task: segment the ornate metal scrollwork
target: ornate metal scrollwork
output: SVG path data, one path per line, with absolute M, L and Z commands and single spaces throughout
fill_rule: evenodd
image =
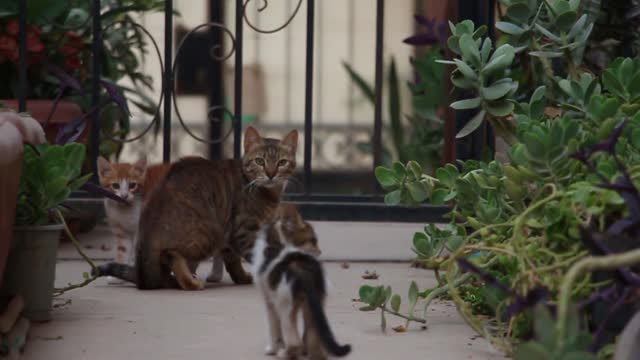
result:
M 269 30 L 260 29 L 252 23 L 249 19 L 247 15 L 247 10 L 246 12 L 247 5 L 253 0 L 246 0 L 243 6 L 243 17 L 246 23 L 250 28 L 259 33 L 266 34 L 270 34 L 275 33 L 287 27 L 293 20 L 296 16 L 302 4 L 302 0 L 299 0 L 294 11 L 284 24 L 276 28 Z M 268 0 L 262 0 L 263 4 L 262 6 L 258 8 L 258 12 L 262 12 L 264 10 L 268 7 Z
M 209 54 L 214 61 L 223 61 L 231 57 L 235 52 L 236 44 L 236 40 L 231 31 L 222 24 L 215 22 L 210 22 L 199 25 L 192 29 L 184 36 L 176 49 L 175 57 L 172 67 L 172 73 L 173 77 L 171 80 L 173 85 L 178 60 L 183 46 L 188 37 L 197 31 L 205 27 L 212 28 L 217 28 L 222 30 L 231 38 L 231 48 L 227 54 L 218 54 L 223 47 L 219 44 L 214 45 L 209 48 Z M 176 96 L 172 96 L 174 110 L 179 121 L 187 134 L 198 141 L 210 144 L 220 143 L 227 139 L 233 131 L 233 126 L 229 127 L 229 129 L 224 135 L 217 139 L 205 139 L 194 134 L 188 127 L 184 121 L 180 112 Z M 217 117 L 213 114 L 218 110 L 222 110 L 224 114 L 230 115 L 233 121 L 238 121 L 232 112 L 224 106 L 220 105 L 209 107 L 207 119 L 211 122 L 223 122 L 223 117 Z

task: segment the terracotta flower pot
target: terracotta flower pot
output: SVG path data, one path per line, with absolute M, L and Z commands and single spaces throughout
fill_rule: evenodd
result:
M 49 122 L 46 121 L 53 108 L 54 101 L 45 99 L 39 100 L 27 100 L 26 106 L 26 110 L 32 117 L 40 122 L 45 130 L 47 141 L 54 144 L 57 133 L 61 127 L 81 117 L 83 113 L 79 105 L 73 102 L 63 100 L 59 101 L 55 110 Z M 18 101 L 14 99 L 8 100 L 0 100 L 6 107 L 18 111 L 19 106 Z M 88 121 L 83 133 L 76 141 L 81 143 L 85 143 L 89 129 L 90 122 Z

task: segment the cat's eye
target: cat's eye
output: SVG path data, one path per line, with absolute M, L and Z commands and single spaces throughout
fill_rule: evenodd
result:
M 289 162 L 290 161 L 286 160 L 282 159 L 284 160 L 280 160 L 277 165 L 279 166 L 277 167 L 282 167 L 286 166 Z
M 138 184 L 135 182 L 130 182 L 129 186 L 130 190 L 135 190 L 137 188 Z
M 120 184 L 118 183 L 112 183 L 111 186 L 111 188 L 115 190 L 119 190 L 120 186 Z
M 265 164 L 265 160 L 262 158 L 257 158 L 254 160 L 256 164 L 260 166 L 264 166 Z

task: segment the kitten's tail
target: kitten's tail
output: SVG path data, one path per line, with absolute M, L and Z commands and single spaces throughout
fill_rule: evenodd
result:
M 111 262 L 106 264 L 98 266 L 92 270 L 92 276 L 110 276 L 136 284 L 137 284 L 137 280 L 136 269 L 132 266 L 120 263 Z
M 332 355 L 340 357 L 344 356 L 350 353 L 351 349 L 351 345 L 339 345 L 336 340 L 331 330 L 323 308 L 319 294 L 311 286 L 305 285 L 302 281 L 309 309 L 318 335 L 325 347 Z

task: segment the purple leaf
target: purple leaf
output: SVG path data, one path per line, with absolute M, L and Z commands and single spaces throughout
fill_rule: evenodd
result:
M 606 152 L 613 155 L 615 152 L 615 146 L 621 134 L 626 123 L 626 119 L 614 128 L 610 135 L 608 139 L 592 146 L 591 150 L 591 154 L 598 152 Z
M 131 116 L 128 108 L 127 101 L 115 85 L 107 81 L 101 80 L 101 83 L 106 90 L 111 100 L 117 104 L 123 112 L 129 116 Z
M 61 90 L 65 88 L 71 88 L 82 93 L 83 93 L 83 89 L 79 81 L 67 73 L 61 68 L 55 65 L 47 63 L 46 66 L 48 70 L 55 76 L 59 79 L 60 83 Z
M 435 20 L 430 19 L 422 15 L 417 14 L 413 16 L 415 17 L 414 18 L 417 23 L 426 27 L 431 30 L 433 29 L 433 26 L 435 22 Z
M 429 33 L 421 33 L 409 37 L 403 40 L 403 42 L 410 45 L 419 46 L 438 44 L 440 41 L 438 37 Z
M 72 142 L 76 141 L 86 128 L 86 119 L 87 115 L 86 114 L 81 117 L 71 122 L 66 124 L 59 129 L 55 139 L 56 144 L 63 145 Z
M 130 203 L 124 199 L 112 192 L 102 187 L 97 185 L 90 182 L 88 182 L 80 187 L 80 189 L 96 195 L 103 196 L 118 202 L 129 205 Z
M 480 269 L 464 258 L 457 258 L 456 260 L 461 270 L 471 272 L 475 274 L 484 282 L 488 285 L 501 291 L 506 294 L 514 297 L 518 296 L 514 291 L 505 285 L 497 279 L 492 275 Z
M 512 317 L 528 309 L 533 307 L 539 303 L 547 300 L 549 296 L 549 293 L 547 289 L 543 287 L 536 287 L 528 292 L 525 297 L 517 296 L 514 302 L 510 304 L 506 311 L 507 317 L 511 318 Z

